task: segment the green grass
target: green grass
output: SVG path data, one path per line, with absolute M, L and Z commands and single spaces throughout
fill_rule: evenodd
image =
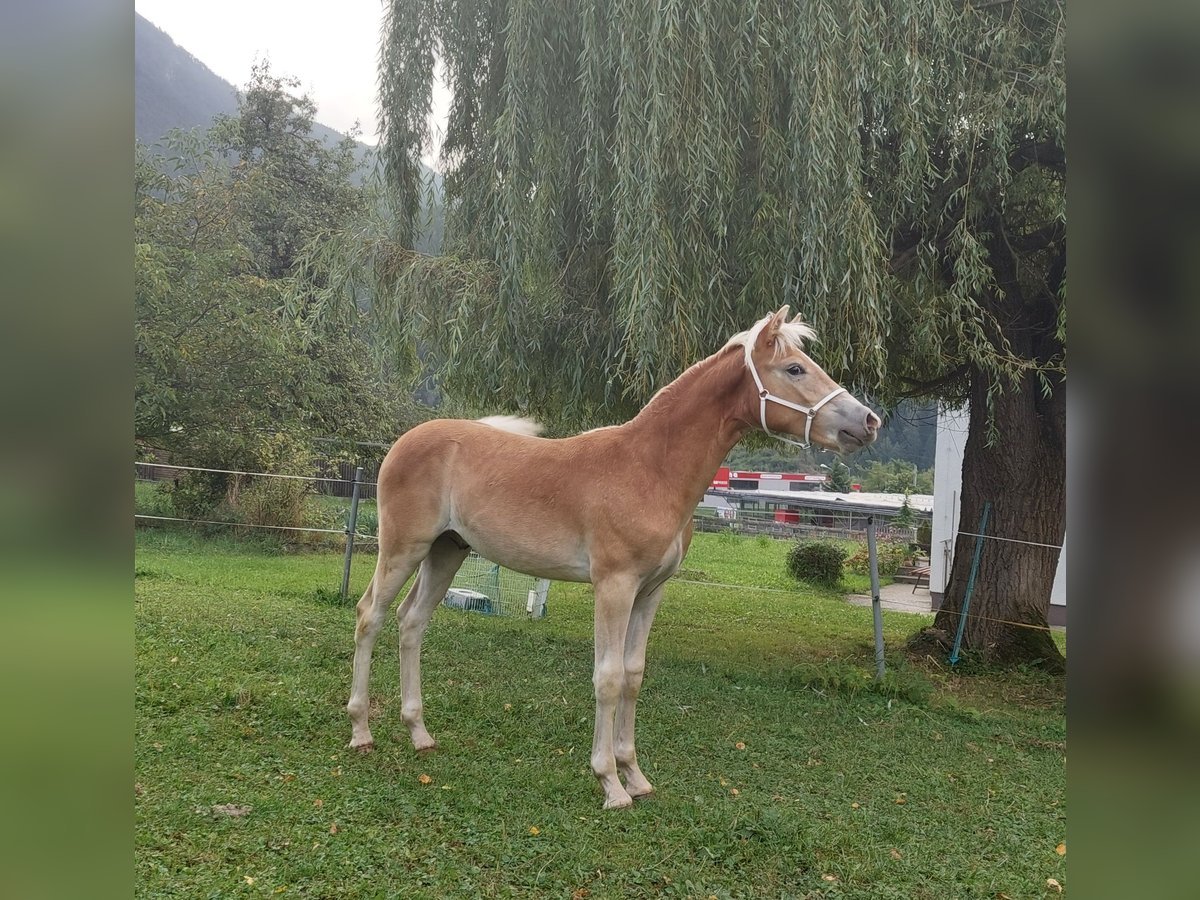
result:
M 442 747 L 428 756 L 415 754 L 400 723 L 394 625 L 380 641 L 373 676 L 375 753 L 363 757 L 344 749 L 354 610 L 331 601 L 341 576 L 338 552 L 290 554 L 224 539 L 143 529 L 137 549 L 136 871 L 138 896 L 469 897 L 711 897 L 909 898 L 1043 896 L 1050 876 L 1066 885 L 1065 864 L 1054 848 L 1065 836 L 1065 724 L 1061 681 L 1027 672 L 957 674 L 906 659 L 899 647 L 928 617 L 884 612 L 890 678 L 873 683 L 871 610 L 848 605 L 835 593 L 798 587 L 783 571 L 786 543 L 697 535 L 680 579 L 740 585 L 733 589 L 672 582 L 651 637 L 637 736 L 642 766 L 660 793 L 629 811 L 605 813 L 588 762 L 592 725 L 590 588 L 555 583 L 545 620 L 501 619 L 438 609 L 424 643 L 426 722 Z M 356 556 L 352 585 L 361 592 L 374 560 Z M 212 813 L 219 803 L 250 806 L 244 818 Z

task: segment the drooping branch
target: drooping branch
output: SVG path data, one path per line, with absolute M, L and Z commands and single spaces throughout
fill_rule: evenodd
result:
M 1034 141 L 1020 144 L 1009 156 L 1009 164 L 1014 172 L 1018 172 L 1032 165 L 1038 165 L 1049 169 L 1063 175 L 1066 173 L 1066 160 L 1065 153 L 1061 146 L 1056 141 Z

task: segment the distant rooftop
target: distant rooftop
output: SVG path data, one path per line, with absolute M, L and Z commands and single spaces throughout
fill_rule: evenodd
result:
M 760 490 L 727 490 L 709 490 L 711 494 L 749 499 L 757 497 L 775 500 L 787 500 L 793 504 L 811 507 L 825 507 L 855 509 L 869 511 L 873 509 L 886 510 L 899 510 L 903 505 L 905 497 L 904 493 L 858 492 L 845 493 L 825 491 L 809 491 L 799 492 Z M 909 506 L 915 511 L 931 513 L 934 505 L 934 496 L 925 494 L 909 494 Z

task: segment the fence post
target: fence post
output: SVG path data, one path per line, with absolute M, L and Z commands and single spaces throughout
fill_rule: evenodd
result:
M 884 645 L 882 630 L 881 601 L 876 542 L 875 519 L 874 515 L 868 515 L 867 520 L 867 537 L 874 630 L 875 646 L 876 680 L 882 680 L 885 672 Z
M 360 489 L 363 473 L 363 468 L 359 466 L 355 469 L 350 510 L 346 530 L 346 544 L 343 575 L 341 586 L 341 599 L 346 600 L 347 598 L 354 541 L 356 531 L 360 494 Z
M 956 665 L 960 658 L 959 653 L 964 630 L 982 551 L 984 536 L 989 518 L 991 502 L 989 500 L 984 502 L 983 510 L 978 529 L 972 562 L 964 597 L 952 650 L 948 660 L 951 665 Z

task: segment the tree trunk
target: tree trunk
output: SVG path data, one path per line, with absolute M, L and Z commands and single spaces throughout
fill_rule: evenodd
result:
M 985 501 L 990 501 L 991 509 L 960 648 L 976 654 L 985 662 L 1003 665 L 1034 661 L 1060 672 L 1065 662 L 1049 634 L 1047 617 L 1059 550 L 995 539 L 1004 538 L 1061 546 L 1064 537 L 1066 505 L 1065 388 L 1060 382 L 1051 397 L 1044 397 L 1034 378 L 1026 378 L 1019 389 L 995 394 L 988 403 L 986 379 L 977 375 L 971 387 L 971 419 L 964 453 L 959 532 L 977 532 Z M 977 538 L 960 534 L 957 538 L 950 579 L 933 626 L 915 637 L 910 646 L 918 650 L 949 647 L 957 630 Z M 988 444 L 988 418 L 995 429 L 994 443 Z

